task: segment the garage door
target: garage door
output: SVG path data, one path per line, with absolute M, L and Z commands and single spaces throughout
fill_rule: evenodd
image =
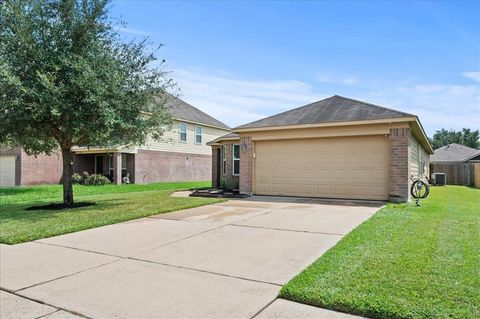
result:
M 10 155 L 6 156 L 0 156 L 0 186 L 14 186 L 15 184 L 15 155 Z
M 255 143 L 255 161 L 254 190 L 255 194 L 339 198 L 384 200 L 388 199 L 387 178 L 387 140 L 385 136 L 366 136 L 364 137 L 354 137 L 311 139 L 276 141 L 261 141 Z

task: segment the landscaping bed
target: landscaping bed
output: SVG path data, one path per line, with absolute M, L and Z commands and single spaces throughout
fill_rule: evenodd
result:
M 449 186 L 432 188 L 430 197 L 422 202 L 419 208 L 412 203 L 406 204 L 389 204 L 366 222 L 358 227 L 314 263 L 284 286 L 280 293 L 281 298 L 330 309 L 373 318 L 480 318 L 480 190 L 464 187 Z

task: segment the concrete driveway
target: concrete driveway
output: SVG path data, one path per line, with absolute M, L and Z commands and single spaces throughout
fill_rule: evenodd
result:
M 371 216 L 381 207 L 383 203 L 336 201 L 324 201 L 315 199 L 262 197 L 239 200 L 150 217 L 13 246 L 1 245 L 0 285 L 1 289 L 0 318 L 76 318 L 77 316 L 96 318 L 354 318 L 348 315 L 276 299 L 281 286 L 324 253 L 350 231 Z

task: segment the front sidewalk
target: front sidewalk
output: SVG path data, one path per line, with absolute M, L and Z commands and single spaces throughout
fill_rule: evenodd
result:
M 308 199 L 255 197 L 248 200 L 234 201 L 145 218 L 120 224 L 102 227 L 14 246 L 0 245 L 1 261 L 0 285 L 2 289 L 1 318 L 40 318 L 59 318 L 79 316 L 94 318 L 122 317 L 127 318 L 227 318 L 283 318 L 355 318 L 348 315 L 277 299 L 281 286 L 331 247 L 346 234 L 377 211 L 382 204 L 330 202 Z

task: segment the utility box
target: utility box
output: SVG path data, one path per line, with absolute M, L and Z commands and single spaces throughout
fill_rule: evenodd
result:
M 446 185 L 446 173 L 433 173 L 433 184 L 437 186 L 442 186 Z

